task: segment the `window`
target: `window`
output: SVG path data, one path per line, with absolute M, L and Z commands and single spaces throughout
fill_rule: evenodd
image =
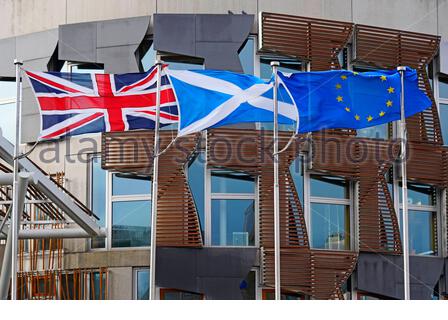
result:
M 254 75 L 255 67 L 254 69 L 255 51 L 255 38 L 253 37 L 248 37 L 247 41 L 245 43 L 239 52 L 239 58 L 242 65 L 243 71 L 243 73 L 248 74 Z
M 308 216 L 311 247 L 318 249 L 343 250 L 350 250 L 351 246 L 351 204 L 350 183 L 342 178 L 330 176 L 316 175 L 309 176 L 309 212 Z
M 437 94 L 438 91 L 438 96 L 439 114 L 441 126 L 442 136 L 444 143 L 444 145 L 448 145 L 448 79 L 438 76 L 438 90 L 433 90 Z
M 304 71 L 305 64 L 298 60 L 293 58 L 289 58 L 282 56 L 268 55 L 260 56 L 260 78 L 267 80 L 271 79 L 272 75 L 272 68 L 270 64 L 273 61 L 279 61 L 280 65 L 277 70 L 286 73 L 292 73 Z
M 2 116 L 0 119 L 0 127 L 2 131 L 2 135 L 11 142 L 15 142 L 15 132 L 16 110 L 15 106 L 16 94 L 16 83 L 13 81 L 8 81 L 0 80 L 0 108 Z
M 96 156 L 92 158 L 91 165 L 91 184 L 90 205 L 91 209 L 94 213 L 99 219 L 97 222 L 100 227 L 106 227 L 106 185 L 107 171 L 101 168 L 101 158 Z M 93 238 L 91 241 L 91 248 L 105 248 L 105 238 Z
M 204 233 L 205 211 L 204 204 L 205 200 L 204 198 L 205 194 L 205 190 L 204 186 L 205 182 L 205 156 L 204 152 L 200 152 L 189 165 L 187 172 L 189 186 L 192 193 L 195 204 L 198 214 L 201 230 L 203 240 L 204 238 Z
M 357 130 L 357 136 L 360 137 L 368 138 L 383 139 L 389 139 L 389 133 L 391 124 L 390 123 L 386 123 L 384 124 L 378 125 L 366 128 L 358 129 Z M 365 72 L 372 71 L 367 68 L 355 67 L 354 66 L 353 71 L 361 72 Z
M 211 193 L 210 197 L 211 205 L 210 216 L 211 226 L 211 240 L 210 244 L 214 246 L 255 246 L 255 179 L 248 174 L 244 173 L 226 170 L 211 170 Z
M 90 298 L 93 300 L 103 300 L 107 299 L 106 293 L 107 291 L 107 274 L 104 272 L 94 272 L 90 275 L 92 278 L 90 282 Z
M 137 268 L 139 269 L 134 269 L 134 299 L 137 300 L 148 300 L 149 298 L 149 268 Z
M 437 219 L 438 215 L 436 189 L 430 186 L 421 184 L 408 183 L 408 219 L 409 241 L 409 253 L 415 255 L 437 255 Z M 400 228 L 402 225 L 402 199 L 401 186 L 400 189 Z
M 190 292 L 174 289 L 167 289 L 163 288 L 161 289 L 160 290 L 160 300 L 203 300 L 204 298 L 203 294 Z
M 108 172 L 101 168 L 99 157 L 93 157 L 91 165 L 91 199 L 90 203 L 93 211 L 99 218 L 99 224 L 103 227 L 107 227 L 109 233 L 106 239 L 92 239 L 91 248 L 112 248 L 135 247 L 145 247 L 150 245 L 151 203 L 151 182 L 149 178 Z

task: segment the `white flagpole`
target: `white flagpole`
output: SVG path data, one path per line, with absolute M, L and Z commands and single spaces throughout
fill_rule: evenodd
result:
M 274 142 L 274 151 L 273 155 L 274 167 L 274 247 L 275 269 L 275 300 L 281 300 L 281 288 L 280 265 L 280 226 L 279 185 L 279 164 L 278 141 L 278 76 L 277 72 L 279 64 L 279 61 L 272 61 L 271 64 L 272 70 L 274 77 L 273 98 L 274 102 L 274 130 L 273 134 Z
M 157 207 L 158 185 L 158 174 L 159 152 L 159 131 L 160 109 L 160 91 L 161 81 L 162 61 L 156 59 L 157 75 L 156 104 L 156 114 L 154 134 L 153 168 L 152 191 L 151 230 L 150 269 L 149 286 L 149 300 L 156 300 L 156 286 L 155 282 L 156 270 L 156 239 L 157 217 Z
M 11 228 L 12 245 L 11 288 L 11 300 L 17 300 L 17 266 L 18 244 L 18 236 L 20 221 L 20 213 L 18 209 L 18 179 L 19 165 L 18 158 L 20 149 L 21 129 L 21 104 L 22 92 L 21 71 L 21 67 L 23 63 L 19 60 L 15 58 L 14 63 L 16 70 L 16 137 L 14 151 L 13 174 L 13 198 L 11 220 L 10 228 Z
M 400 99 L 401 111 L 400 130 L 401 146 L 401 165 L 402 187 L 402 213 L 403 217 L 401 226 L 403 237 L 402 245 L 403 249 L 403 259 L 404 295 L 405 300 L 410 300 L 410 283 L 409 260 L 409 244 L 408 221 L 408 203 L 407 180 L 406 153 L 407 137 L 405 116 L 404 93 L 404 73 L 407 67 L 400 66 L 396 69 L 399 71 L 401 80 L 401 95 Z

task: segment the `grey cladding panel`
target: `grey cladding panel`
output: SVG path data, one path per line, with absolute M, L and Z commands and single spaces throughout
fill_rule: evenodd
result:
M 358 260 L 357 275 L 357 282 L 358 290 L 364 291 L 395 299 L 403 299 L 403 256 L 369 253 L 361 253 Z M 434 288 L 443 273 L 444 259 L 436 257 L 414 256 L 410 256 L 411 290 L 411 299 L 430 299 Z
M 0 77 L 15 77 L 15 71 L 13 61 L 16 57 L 24 62 L 23 68 L 32 70 L 47 71 L 47 67 L 51 57 L 54 53 L 56 49 L 58 41 L 58 34 L 57 29 L 38 32 L 12 38 L 4 39 L 0 40 Z M 31 89 L 27 80 L 23 81 L 22 126 L 22 142 L 30 142 L 35 141 L 40 129 L 40 117 L 36 99 L 32 93 Z
M 242 45 L 249 35 L 253 23 L 254 15 L 248 15 L 204 14 L 154 14 L 154 49 L 160 51 L 201 58 L 205 59 L 205 68 L 227 70 L 238 72 L 243 72 L 242 67 L 238 55 L 238 50 Z
M 173 288 L 193 292 L 202 293 L 206 295 L 207 299 L 242 299 L 240 285 L 256 262 L 257 248 L 204 248 L 200 249 L 180 248 L 167 248 L 161 247 L 157 249 L 156 283 L 158 287 Z
M 63 25 L 59 27 L 59 59 L 62 60 L 104 64 L 105 72 L 111 73 L 139 72 L 139 63 L 136 58 L 135 53 L 148 31 L 150 18 L 149 16 L 140 17 L 73 24 Z

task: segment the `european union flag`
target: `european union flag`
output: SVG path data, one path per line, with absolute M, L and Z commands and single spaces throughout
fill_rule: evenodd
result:
M 359 73 L 343 70 L 335 71 L 313 72 L 306 72 L 290 74 L 283 74 L 279 71 L 279 77 L 291 95 L 299 111 L 299 132 L 309 132 L 325 129 L 346 128 L 359 129 L 399 120 L 401 114 L 400 109 L 401 79 L 398 71 L 376 71 Z M 431 106 L 431 101 L 418 86 L 418 76 L 415 70 L 406 67 L 404 78 L 405 102 L 405 116 L 409 117 Z

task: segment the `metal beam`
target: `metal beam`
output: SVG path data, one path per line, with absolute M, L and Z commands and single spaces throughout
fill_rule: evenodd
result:
M 9 230 L 4 254 L 0 279 L 0 299 L 6 300 L 8 295 L 10 279 L 12 279 L 11 286 L 16 289 L 17 259 L 17 237 L 12 236 L 15 234 L 17 236 L 20 224 L 20 216 L 16 216 L 17 221 L 13 225 L 17 228 L 15 231 L 10 227 Z M 31 177 L 31 173 L 18 173 L 17 188 L 17 212 L 23 212 L 24 202 L 28 185 L 28 181 Z M 15 300 L 15 290 L 13 288 L 11 291 L 12 300 Z
M 98 236 L 100 229 L 93 217 L 90 216 L 84 211 L 65 193 L 35 165 L 26 157 L 19 159 L 19 169 L 25 171 L 34 173 L 35 184 L 38 190 L 45 194 L 47 198 L 57 205 L 62 210 L 75 222 L 88 233 L 92 236 Z M 13 166 L 13 160 L 14 148 L 13 144 L 3 137 L 0 130 L 0 157 L 10 165 Z
M 65 238 L 63 239 L 72 238 L 89 238 L 93 237 L 81 228 L 68 228 L 66 229 L 30 229 L 20 230 L 18 235 L 19 239 L 36 239 L 59 238 Z M 104 228 L 100 228 L 98 236 L 94 237 L 105 238 L 107 234 L 107 230 Z M 4 239 L 7 238 L 3 235 L 0 235 L 0 239 Z

